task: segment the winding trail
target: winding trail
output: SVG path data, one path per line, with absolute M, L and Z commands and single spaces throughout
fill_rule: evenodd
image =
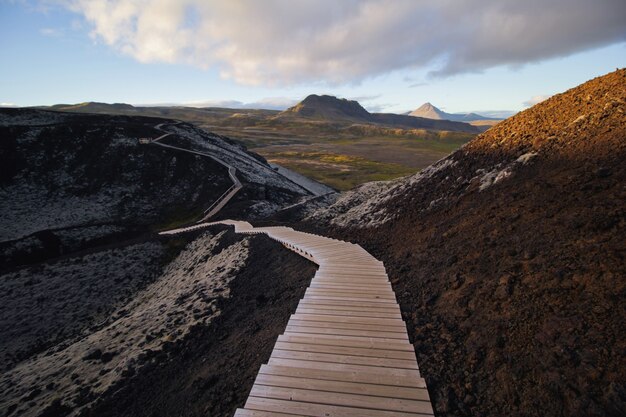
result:
M 175 123 L 162 123 L 155 126 L 155 129 L 165 133 L 164 134 L 152 140 L 150 143 L 156 145 L 167 148 L 203 156 L 208 157 L 227 168 L 229 176 L 233 184 L 221 195 L 203 212 L 204 216 L 197 223 L 205 222 L 220 211 L 243 187 L 236 175 L 236 168 L 216 157 L 210 154 L 186 149 L 164 144 L 158 141 L 175 134 L 166 131 L 163 127 L 165 125 L 174 125 L 181 122 L 177 122 Z
M 247 222 L 227 220 L 161 232 L 160 235 L 174 235 L 218 224 L 232 225 L 237 233 L 259 234 L 263 233 L 320 266 L 296 311 L 290 318 L 284 333 L 279 336 L 268 363 L 261 366 L 244 408 L 236 410 L 235 417 L 278 417 L 301 416 L 330 417 L 398 417 L 434 415 L 426 385 L 420 374 L 413 347 L 407 336 L 406 327 L 383 264 L 358 245 L 312 234 L 296 231 L 288 227 L 265 227 L 255 228 Z
M 227 168 L 229 177 L 233 184 L 209 206 L 203 213 L 203 217 L 197 223 L 205 222 L 211 218 L 221 210 L 243 187 L 236 174 L 237 172 L 236 168 L 217 157 L 211 154 L 205 152 L 195 151 L 161 143 L 160 140 L 176 134 L 164 129 L 164 126 L 172 126 L 183 122 L 164 122 L 153 127 L 157 130 L 164 133 L 160 136 L 151 140 L 148 143 L 166 148 L 190 153 L 210 158 L 216 162 Z M 286 179 L 314 196 L 291 206 L 295 206 L 303 203 L 310 199 L 313 199 L 336 192 L 333 189 L 322 184 L 318 183 L 296 173 L 279 166 L 271 164 L 271 167 L 267 167 L 260 164 L 257 160 L 249 159 L 266 169 L 277 171 Z

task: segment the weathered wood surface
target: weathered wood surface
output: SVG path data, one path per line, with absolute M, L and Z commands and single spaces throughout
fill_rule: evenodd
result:
M 235 417 L 278 417 L 301 416 L 332 417 L 379 417 L 427 416 L 433 413 L 425 381 L 421 378 L 413 347 L 408 339 L 405 325 L 383 265 L 358 245 L 294 230 L 287 227 L 265 227 L 255 228 L 246 222 L 228 220 L 223 222 L 205 223 L 164 233 L 175 234 L 219 223 L 233 225 L 238 233 L 264 233 L 288 248 L 318 264 L 319 268 L 297 309 L 291 317 L 283 334 L 279 336 L 269 361 L 261 367 L 244 408 L 236 410 Z

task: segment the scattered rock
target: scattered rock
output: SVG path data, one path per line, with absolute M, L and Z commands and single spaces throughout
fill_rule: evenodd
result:
M 98 348 L 97 348 L 90 350 L 83 358 L 83 360 L 98 360 L 102 358 L 102 350 Z

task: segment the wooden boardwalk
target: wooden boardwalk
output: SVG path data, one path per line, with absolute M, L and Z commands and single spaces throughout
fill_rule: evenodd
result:
M 358 245 L 316 235 L 296 231 L 287 227 L 267 227 L 255 228 L 246 222 L 228 220 L 223 222 L 207 223 L 161 233 L 175 234 L 216 224 L 234 225 L 236 233 L 263 233 L 320 266 L 296 311 L 290 318 L 284 333 L 279 336 L 269 360 L 260 369 L 244 408 L 236 410 L 235 417 L 278 417 L 301 416 L 330 417 L 396 417 L 434 415 L 425 382 L 421 377 L 413 348 L 407 337 L 406 328 L 383 264 Z
M 205 152 L 195 151 L 161 143 L 160 141 L 165 138 L 174 134 L 166 131 L 163 127 L 165 125 L 175 125 L 182 122 L 175 122 L 173 123 L 161 123 L 155 126 L 155 129 L 165 133 L 164 134 L 150 141 L 149 143 L 154 145 L 202 156 L 207 157 L 227 168 L 229 177 L 233 184 L 221 195 L 217 199 L 217 200 L 203 212 L 204 217 L 199 222 L 205 222 L 219 212 L 243 187 L 236 175 L 236 169 L 232 166 L 215 156 Z

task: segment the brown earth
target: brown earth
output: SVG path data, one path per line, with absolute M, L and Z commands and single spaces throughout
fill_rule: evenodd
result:
M 283 333 L 290 315 L 295 311 L 298 303 L 315 272 L 314 264 L 282 247 L 265 236 L 253 236 L 250 242 L 250 255 L 243 270 L 229 284 L 230 296 L 219 301 L 221 314 L 208 325 L 196 326 L 188 336 L 180 342 L 174 343 L 149 359 L 143 367 L 137 370 L 137 374 L 121 382 L 98 400 L 95 405 L 83 416 L 203 416 L 220 417 L 232 416 L 236 408 L 243 406 L 261 365 L 268 360 L 277 336 Z M 228 240 L 241 240 L 244 236 L 228 232 Z M 210 230 L 221 230 L 223 226 L 215 226 Z
M 493 127 L 426 174 L 389 185 L 388 191 L 369 198 L 368 205 L 355 198 L 358 216 L 353 215 L 354 223 L 370 216 L 377 220 L 369 227 L 332 223 L 348 205 L 318 213 L 299 227 L 359 242 L 385 263 L 398 298 L 437 416 L 626 416 L 626 261 L 626 70 L 619 70 L 556 96 Z

